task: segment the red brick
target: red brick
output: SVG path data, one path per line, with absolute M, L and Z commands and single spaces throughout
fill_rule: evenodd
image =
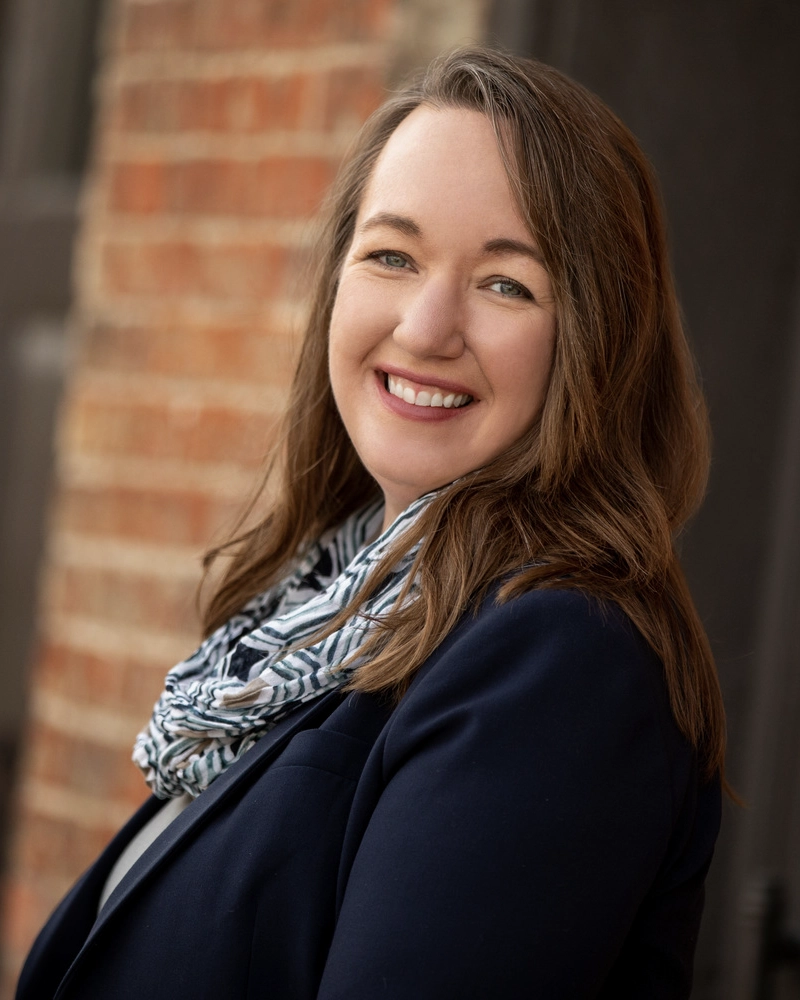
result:
M 181 89 L 187 85 L 181 81 L 148 81 L 131 83 L 121 86 L 109 116 L 109 127 L 112 131 L 157 133 L 174 131 L 180 128 L 180 115 L 178 105 L 178 100 Z
M 164 181 L 164 165 L 158 161 L 144 163 L 127 163 L 116 166 L 112 171 L 110 200 L 113 206 L 125 206 L 122 210 L 139 214 L 149 214 L 163 210 L 165 200 Z
M 105 288 L 113 294 L 155 296 L 196 296 L 214 298 L 240 298 L 260 300 L 281 295 L 285 291 L 290 254 L 280 247 L 252 244 L 238 245 L 224 244 L 203 246 L 185 241 L 165 242 L 155 243 L 108 243 L 103 250 L 103 276 Z
M 242 133 L 259 133 L 272 129 L 295 129 L 303 126 L 315 95 L 315 77 L 307 74 L 270 79 L 242 78 L 223 81 L 213 86 L 207 105 L 206 128 L 221 131 L 234 131 Z
M 82 872 L 104 848 L 117 831 L 115 824 L 110 823 L 100 829 L 40 815 L 29 808 L 21 811 L 20 819 L 24 821 L 31 831 L 31 836 L 21 843 L 15 853 L 14 868 L 21 874 L 25 873 L 35 886 L 35 875 L 45 872 L 57 877 L 59 882 L 69 882 Z M 147 797 L 142 793 L 140 801 Z
M 4 963 L 9 960 L 19 967 L 39 931 L 60 899 L 59 886 L 51 879 L 36 878 L 36 873 L 23 872 L 19 874 L 7 875 L 4 881 L 4 908 L 3 927 Z M 19 819 L 31 833 L 20 846 L 24 846 L 29 841 L 38 842 L 42 823 L 24 814 Z M 81 872 L 82 867 L 74 861 L 70 868 L 70 878 L 63 881 L 64 888 Z M 81 857 L 91 841 L 84 847 L 78 846 Z M 51 865 L 46 863 L 42 870 L 49 872 Z M 103 846 L 109 838 L 102 838 Z M 47 822 L 43 826 L 47 827 L 51 824 Z M 13 997 L 13 992 L 6 995 Z
M 212 0 L 203 9 L 197 23 L 197 45 L 213 49 L 236 49 L 262 47 L 308 46 L 332 43 L 383 40 L 388 32 L 392 4 L 387 0 L 348 0 L 347 4 L 338 0 Z
M 101 707 L 130 714 L 140 712 L 145 719 L 163 688 L 164 677 L 173 664 L 168 662 L 161 665 L 147 664 L 136 659 L 136 650 L 132 648 L 130 656 L 120 656 L 112 660 L 58 643 L 44 642 L 35 673 L 36 682 L 43 690 L 92 707 Z M 186 649 L 187 656 L 193 650 Z
M 248 218 L 257 216 L 281 219 L 310 217 L 316 210 L 335 176 L 336 164 L 328 158 L 274 156 L 256 162 L 224 160 L 192 160 L 161 165 L 150 162 L 117 164 L 111 170 L 109 204 L 111 210 L 118 213 L 149 214 L 158 210 L 184 214 L 237 216 Z
M 57 524 L 60 529 L 94 537 L 103 537 L 204 548 L 232 522 L 241 504 L 235 501 L 218 499 L 189 490 L 170 491 L 150 489 L 143 483 L 140 488 L 124 487 L 71 487 L 63 490 L 57 507 Z
M 229 379 L 284 388 L 290 384 L 296 360 L 297 338 L 289 334 L 279 334 L 257 327 L 251 322 L 209 326 L 193 326 L 178 318 L 172 325 L 145 328 L 105 323 L 92 326 L 84 333 L 81 360 L 89 367 L 106 371 L 146 373 L 187 377 Z
M 132 455 L 153 458 L 182 459 L 201 462 L 238 462 L 248 467 L 260 465 L 274 437 L 277 421 L 275 415 L 266 413 L 247 413 L 221 408 L 171 407 L 167 404 L 151 405 L 128 403 L 123 399 L 101 401 L 75 398 L 67 412 L 64 443 L 70 450 L 100 455 Z
M 319 80 L 317 74 L 296 74 L 269 79 L 248 77 L 212 80 L 149 81 L 130 84 L 121 89 L 116 115 L 116 127 L 125 131 L 151 133 L 198 131 L 214 132 L 261 133 L 270 129 L 293 129 L 303 126 L 310 112 L 319 102 Z
M 164 211 L 197 215 L 221 215 L 248 218 L 255 216 L 279 219 L 308 218 L 317 210 L 335 175 L 337 165 L 330 158 L 298 156 L 272 156 L 256 162 L 225 160 L 194 160 L 166 165 L 164 176 Z M 120 212 L 137 212 L 136 202 L 124 200 L 125 188 L 112 181 L 111 209 Z
M 35 683 L 41 690 L 74 699 L 92 706 L 104 706 L 112 709 L 119 708 L 122 702 L 122 670 L 116 665 L 101 657 L 79 652 L 61 644 L 44 641 L 41 646 L 35 668 Z
M 148 795 L 141 771 L 131 762 L 131 750 L 138 731 L 130 732 L 130 747 L 108 747 L 88 739 L 80 740 L 65 734 L 39 721 L 30 727 L 28 737 L 30 745 L 26 775 L 30 779 L 82 795 L 105 799 L 134 808 Z M 53 834 L 34 843 L 28 842 L 19 862 L 34 871 L 41 869 L 43 861 L 57 862 L 65 854 L 68 860 L 74 848 L 68 843 L 53 843 Z M 147 723 L 148 714 L 142 714 L 141 726 Z
M 112 168 L 109 195 L 109 206 L 112 212 L 139 214 L 160 211 L 205 215 L 270 216 L 280 219 L 311 216 L 333 179 L 335 167 L 331 161 L 320 157 L 275 157 L 255 162 L 238 162 L 234 160 L 192 160 L 160 166 L 149 162 L 117 164 Z
M 197 581 L 159 579 L 127 572 L 86 567 L 61 566 L 50 569 L 49 589 L 49 605 L 57 612 L 100 619 L 110 623 L 133 626 L 159 631 L 178 630 L 185 633 L 198 632 L 199 626 L 194 606 Z
M 197 0 L 157 0 L 145 3 L 131 2 L 123 4 L 123 17 L 122 44 L 124 49 L 133 51 L 186 48 L 191 46 L 195 35 L 195 24 L 197 8 Z
M 322 128 L 328 131 L 356 127 L 366 120 L 386 96 L 386 92 L 382 70 L 378 67 L 347 67 L 331 71 L 327 76 L 327 84 L 321 104 Z

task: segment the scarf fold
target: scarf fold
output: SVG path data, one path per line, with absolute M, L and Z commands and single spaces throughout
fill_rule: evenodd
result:
M 196 652 L 170 670 L 148 726 L 138 735 L 132 756 L 156 797 L 170 798 L 187 792 L 195 797 L 293 708 L 345 684 L 360 664 L 356 653 L 376 626 L 374 622 L 393 608 L 408 577 L 420 544 L 411 547 L 369 600 L 336 631 L 319 642 L 302 646 L 338 614 L 365 582 L 372 569 L 401 534 L 417 519 L 432 497 L 431 493 L 415 501 L 372 543 L 364 545 L 379 530 L 383 515 L 383 503 L 375 503 L 347 519 L 340 527 L 321 536 L 284 580 L 250 600 L 241 611 L 208 637 Z

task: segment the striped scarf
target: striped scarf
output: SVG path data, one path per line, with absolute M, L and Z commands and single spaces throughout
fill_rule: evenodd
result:
M 286 653 L 320 631 L 352 598 L 389 547 L 413 523 L 432 497 L 428 494 L 414 502 L 371 544 L 363 546 L 380 528 L 384 506 L 375 503 L 349 518 L 342 526 L 322 536 L 283 581 L 252 599 L 241 611 L 208 637 L 194 654 L 170 670 L 148 726 L 137 738 L 132 756 L 156 797 L 170 798 L 187 792 L 195 797 L 295 707 L 345 684 L 358 666 L 357 651 L 375 626 L 372 619 L 384 615 L 393 607 L 408 576 L 419 545 L 410 548 L 371 598 L 335 632 L 320 641 Z

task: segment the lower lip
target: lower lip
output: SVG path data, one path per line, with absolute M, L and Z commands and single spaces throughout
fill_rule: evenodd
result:
M 385 376 L 380 373 L 376 372 L 376 381 L 380 397 L 385 406 L 394 413 L 405 418 L 425 422 L 441 422 L 456 419 L 462 416 L 474 406 L 474 402 L 458 408 L 454 407 L 449 408 L 428 406 L 419 406 L 410 403 L 390 393 L 385 387 Z

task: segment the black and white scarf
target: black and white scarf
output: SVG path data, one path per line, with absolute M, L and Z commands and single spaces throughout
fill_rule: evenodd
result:
M 413 523 L 430 500 L 430 493 L 414 502 L 372 543 L 364 544 L 381 529 L 383 504 L 374 504 L 349 518 L 343 525 L 320 538 L 284 580 L 252 599 L 240 612 L 209 636 L 194 654 L 170 670 L 148 726 L 138 737 L 132 755 L 156 797 L 170 798 L 187 792 L 195 797 L 293 708 L 346 683 L 360 663 L 355 655 L 380 617 L 393 607 L 408 576 L 419 546 L 411 547 L 369 601 L 339 629 L 322 641 L 285 653 L 320 631 L 352 598 L 390 546 Z

